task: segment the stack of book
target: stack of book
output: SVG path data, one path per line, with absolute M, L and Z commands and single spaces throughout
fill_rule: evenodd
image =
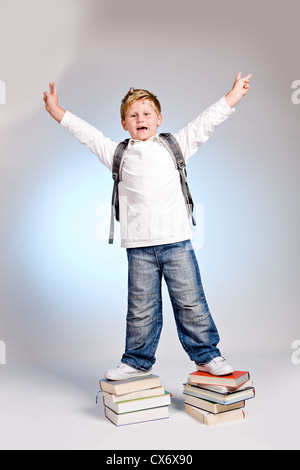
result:
M 105 415 L 109 420 L 117 426 L 140 423 L 143 422 L 168 418 L 168 408 L 171 403 L 171 394 L 163 389 L 160 383 L 158 375 L 151 375 L 146 377 L 136 378 L 118 381 L 104 379 L 100 381 L 100 388 L 103 394 L 103 399 Z
M 230 375 L 224 376 L 215 376 L 208 373 L 198 371 L 191 373 L 188 377 L 188 383 L 184 384 L 185 406 L 186 412 L 206 425 L 210 425 L 238 420 L 245 418 L 244 409 L 246 400 L 254 398 L 255 394 L 255 390 L 251 381 L 249 372 L 236 371 Z

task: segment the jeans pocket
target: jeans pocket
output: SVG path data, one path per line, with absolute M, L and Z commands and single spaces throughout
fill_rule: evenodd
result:
M 173 255 L 177 255 L 193 249 L 192 245 L 190 240 L 185 240 L 187 241 L 178 242 L 171 245 L 171 250 L 173 251 Z

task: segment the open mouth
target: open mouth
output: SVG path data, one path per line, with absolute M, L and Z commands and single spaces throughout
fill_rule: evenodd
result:
M 141 126 L 137 128 L 137 131 L 142 132 L 147 130 L 149 128 L 142 126 Z

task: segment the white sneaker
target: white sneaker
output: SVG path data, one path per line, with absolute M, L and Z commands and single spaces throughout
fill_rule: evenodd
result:
M 197 370 L 200 371 L 210 373 L 208 374 L 219 376 L 228 375 L 234 372 L 234 370 L 231 366 L 223 357 L 220 356 L 215 358 L 207 364 L 197 365 Z
M 121 362 L 120 362 L 116 368 L 107 370 L 105 374 L 105 378 L 111 380 L 124 380 L 132 378 L 139 377 L 148 376 L 152 374 L 152 369 L 151 369 L 147 371 L 138 370 L 132 367 Z

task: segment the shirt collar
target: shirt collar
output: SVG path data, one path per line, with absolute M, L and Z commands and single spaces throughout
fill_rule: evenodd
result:
M 159 137 L 156 133 L 156 135 L 148 139 L 144 142 L 159 142 Z M 135 145 L 135 144 L 139 142 L 143 142 L 143 141 L 135 139 L 130 139 L 129 142 L 129 146 L 131 146 L 131 147 Z

